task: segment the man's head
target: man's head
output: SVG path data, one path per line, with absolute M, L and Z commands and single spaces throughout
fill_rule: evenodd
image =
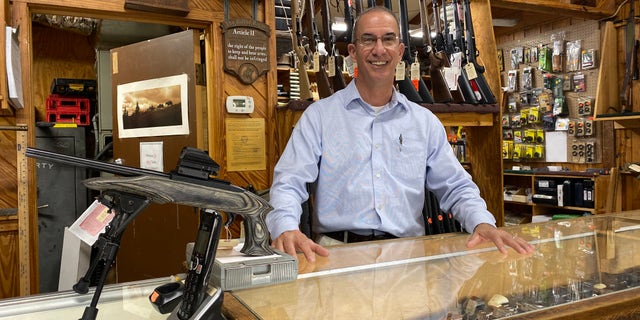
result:
M 352 38 L 353 43 L 348 45 L 348 49 L 350 56 L 356 60 L 358 67 L 358 83 L 366 86 L 370 88 L 381 86 L 390 86 L 393 82 L 396 65 L 401 60 L 405 48 L 404 44 L 400 41 L 399 28 L 399 23 L 394 13 L 385 7 L 377 6 L 368 9 L 361 14 L 356 21 L 353 31 Z

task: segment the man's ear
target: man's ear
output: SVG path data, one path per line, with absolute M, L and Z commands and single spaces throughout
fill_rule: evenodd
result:
M 350 57 L 355 60 L 356 56 L 356 48 L 355 44 L 351 43 L 349 43 L 347 47 L 347 51 L 348 51 Z
M 404 51 L 406 48 L 404 43 L 402 41 L 399 45 L 399 56 L 401 60 L 403 57 Z

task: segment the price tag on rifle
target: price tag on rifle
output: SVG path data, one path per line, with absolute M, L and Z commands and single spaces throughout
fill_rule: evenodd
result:
M 410 73 L 410 78 L 412 83 L 416 89 L 417 90 L 419 90 L 419 80 L 421 76 L 420 71 L 420 65 L 416 58 L 416 61 L 411 64 Z
M 474 66 L 473 63 L 467 63 L 464 67 L 464 69 L 467 74 L 469 80 L 472 80 L 477 78 L 477 74 Z
M 335 68 L 335 57 L 333 56 L 329 56 L 327 62 L 327 76 L 329 77 L 333 77 L 336 75 Z
M 317 51 L 313 53 L 313 70 L 314 72 L 318 72 L 320 71 L 319 66 L 320 68 L 320 55 Z
M 397 65 L 396 67 L 395 78 L 396 81 L 402 81 L 404 80 L 406 75 L 405 76 L 406 71 L 405 68 L 405 63 L 404 61 L 400 61 Z

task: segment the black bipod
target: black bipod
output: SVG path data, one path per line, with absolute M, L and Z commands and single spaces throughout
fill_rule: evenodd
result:
M 121 241 L 122 236 L 124 231 L 131 221 L 152 202 L 145 197 L 118 191 L 106 190 L 97 198 L 100 202 L 109 208 L 110 213 L 116 214 L 106 228 L 104 233 L 100 234 L 98 239 L 93 246 L 99 251 L 92 260 L 89 268 L 85 274 L 73 287 L 74 291 L 81 294 L 86 294 L 89 290 L 89 285 L 98 265 L 103 261 L 104 267 L 97 283 L 90 305 L 86 307 L 81 320 L 92 320 L 96 319 L 98 311 L 97 306 L 98 301 L 105 283 L 108 272 L 116 257 Z

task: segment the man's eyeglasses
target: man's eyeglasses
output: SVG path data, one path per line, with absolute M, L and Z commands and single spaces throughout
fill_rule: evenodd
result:
M 382 44 L 385 48 L 392 48 L 396 46 L 399 42 L 399 37 L 394 33 L 389 33 L 379 37 L 371 34 L 365 34 L 361 35 L 359 39 L 357 40 L 358 44 L 366 48 L 374 48 L 379 38 L 381 40 Z

